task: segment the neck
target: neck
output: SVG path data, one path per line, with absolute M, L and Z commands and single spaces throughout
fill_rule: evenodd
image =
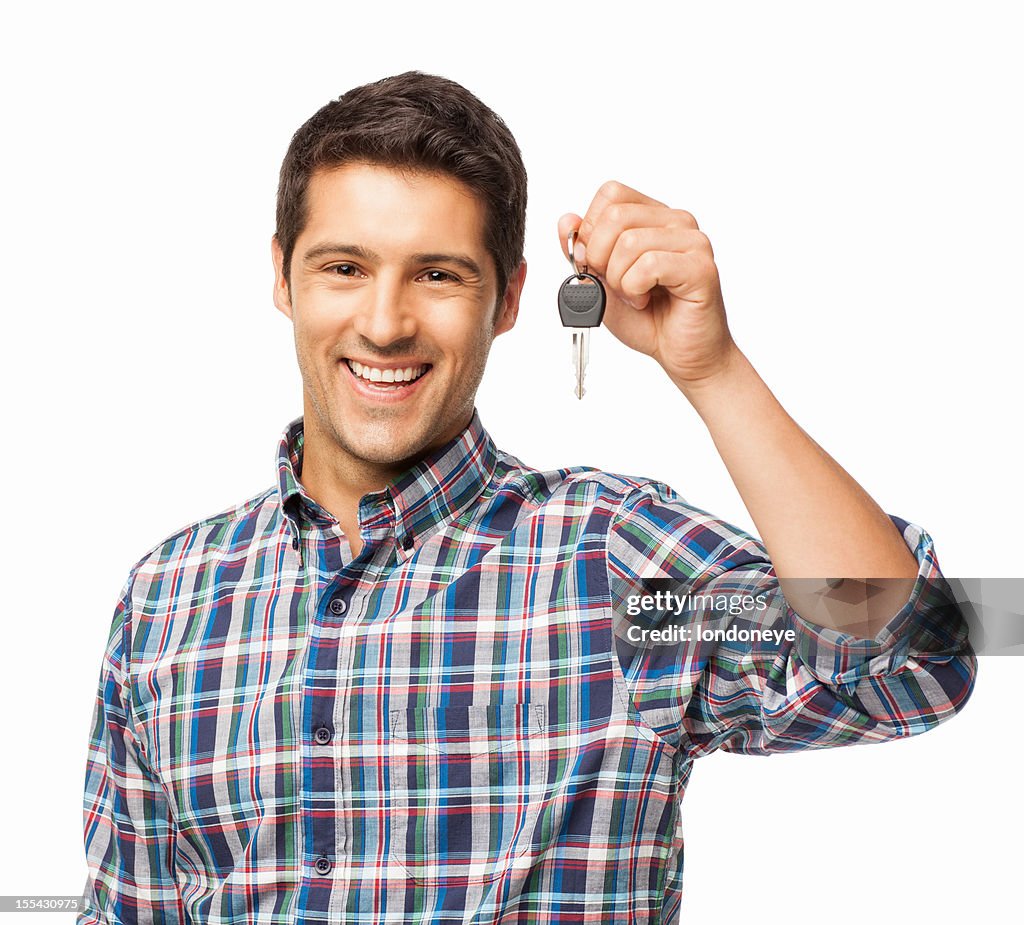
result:
M 315 501 L 336 518 L 350 544 L 353 555 L 358 555 L 362 542 L 360 536 L 358 511 L 360 499 L 368 493 L 381 490 L 405 471 L 416 460 L 410 460 L 388 465 L 375 463 L 355 457 L 343 448 L 319 427 L 315 416 L 307 408 L 304 417 L 304 430 L 301 481 L 306 491 Z

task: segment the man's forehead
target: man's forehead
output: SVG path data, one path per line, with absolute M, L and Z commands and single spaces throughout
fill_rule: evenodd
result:
M 431 198 L 436 206 L 437 200 L 446 199 L 462 208 L 484 214 L 486 207 L 480 196 L 461 180 L 445 172 L 405 166 L 394 166 L 370 162 L 359 161 L 317 168 L 311 175 L 307 193 L 307 200 L 342 204 L 370 196 L 382 208 L 386 203 L 385 193 L 389 192 L 396 198 L 414 197 L 418 199 Z
M 479 197 L 459 180 L 446 174 L 358 162 L 335 167 L 317 169 L 311 176 L 307 194 L 306 220 L 299 249 L 305 254 L 311 249 L 322 249 L 334 242 L 356 244 L 375 251 L 399 248 L 421 252 L 474 251 L 481 259 L 485 252 L 485 209 Z

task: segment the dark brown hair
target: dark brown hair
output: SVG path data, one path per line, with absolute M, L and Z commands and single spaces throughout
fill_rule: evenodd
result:
M 276 235 L 283 252 L 285 278 L 288 282 L 294 245 L 306 222 L 306 194 L 310 178 L 317 169 L 337 167 L 350 162 L 366 162 L 391 167 L 444 173 L 459 180 L 477 195 L 485 207 L 485 243 L 497 269 L 499 301 L 523 256 L 527 179 L 519 147 L 503 120 L 464 87 L 448 79 L 413 70 L 352 89 L 320 109 L 294 134 L 282 164 L 277 197 Z

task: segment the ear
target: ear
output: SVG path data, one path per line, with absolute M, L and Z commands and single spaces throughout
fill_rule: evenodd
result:
M 272 238 L 272 256 L 275 273 L 273 296 L 275 307 L 290 319 L 293 319 L 290 288 L 284 274 L 284 261 L 282 248 L 275 234 Z
M 522 290 L 524 286 L 527 270 L 527 262 L 523 259 L 509 280 L 497 315 L 494 332 L 494 336 L 504 333 L 512 328 L 517 320 Z

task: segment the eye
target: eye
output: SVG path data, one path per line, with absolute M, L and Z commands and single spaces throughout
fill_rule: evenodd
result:
M 439 283 L 458 282 L 458 278 L 452 274 L 445 271 L 435 269 L 426 271 L 422 276 L 427 281 L 433 283 Z
M 355 277 L 359 272 L 358 268 L 354 265 L 349 263 L 340 263 L 325 268 L 328 273 L 347 278 Z

